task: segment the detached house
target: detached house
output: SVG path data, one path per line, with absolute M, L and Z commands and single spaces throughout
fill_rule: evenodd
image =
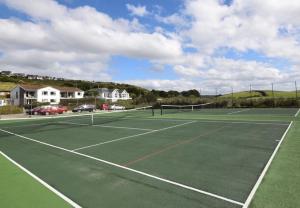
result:
M 84 92 L 81 90 L 77 88 L 67 87 L 53 87 L 49 86 L 33 85 L 29 85 L 21 84 L 23 85 L 18 85 L 14 88 L 11 91 L 11 104 L 14 105 L 23 105 L 30 104 L 35 102 L 46 103 L 55 104 L 59 104 L 61 99 L 78 99 L 83 98 Z
M 131 99 L 131 98 L 128 92 L 125 90 L 119 91 L 121 90 L 115 89 L 114 89 L 101 88 L 97 89 L 99 95 L 99 99 L 100 98 L 107 100 L 112 100 L 110 101 L 115 102 L 119 100 L 127 100 Z

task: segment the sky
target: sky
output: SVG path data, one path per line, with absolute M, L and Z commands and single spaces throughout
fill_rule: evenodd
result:
M 270 88 L 273 82 L 275 89 L 294 89 L 295 80 L 300 83 L 300 1 L 291 0 L 166 0 L 34 0 L 0 0 L 0 70 L 8 70 L 30 74 L 48 75 L 73 79 L 80 79 L 98 81 L 110 81 L 137 85 L 148 89 L 169 90 L 179 90 L 196 89 L 204 93 L 224 92 L 233 90 L 237 91 L 249 89 L 249 84 L 254 89 Z

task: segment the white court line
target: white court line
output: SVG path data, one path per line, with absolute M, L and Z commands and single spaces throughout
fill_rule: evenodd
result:
M 26 127 L 39 126 L 52 124 L 52 122 L 48 122 L 46 123 L 32 124 L 24 125 L 8 126 L 2 127 L 5 128 L 11 128 L 9 129 L 13 128 Z
M 299 108 L 295 115 L 294 116 L 294 117 L 298 117 L 298 116 L 300 112 L 300 108 Z
M 262 125 L 276 125 L 283 126 L 287 126 L 290 124 L 284 123 L 280 123 L 264 122 L 255 122 L 239 121 L 217 121 L 213 120 L 211 121 L 207 120 L 209 121 L 198 120 L 197 122 L 202 123 L 217 123 L 232 124 L 247 124 Z
M 31 141 L 48 146 L 61 150 L 74 154 L 87 158 L 91 159 L 116 167 L 145 176 L 176 186 L 192 191 L 216 198 L 225 201 L 242 206 L 245 205 L 242 203 L 222 196 L 199 189 L 179 183 L 176 182 L 171 180 L 166 179 L 156 176 L 140 171 L 127 167 L 114 163 L 85 154 L 77 152 L 47 143 L 43 142 L 27 137 L 11 132 L 1 129 L 0 130 L 0 131 L 4 132 L 8 134 L 12 135 Z
M 85 126 L 93 126 L 97 127 L 110 128 L 125 129 L 139 130 L 144 131 L 152 131 L 153 129 L 138 128 L 132 127 L 115 126 L 103 125 L 97 125 L 83 124 L 72 122 L 59 122 L 57 123 L 66 124 L 74 125 Z
M 277 145 L 273 153 L 267 163 L 262 172 L 253 188 L 250 193 L 246 201 L 243 206 L 243 208 L 248 208 L 257 190 L 270 166 L 283 141 L 287 134 L 289 130 L 293 123 L 293 121 L 291 121 L 288 127 L 281 138 L 279 143 Z
M 152 118 L 150 119 L 133 119 L 136 120 L 141 120 L 150 121 L 148 120 L 157 121 L 172 121 L 176 122 L 191 121 L 196 121 L 202 123 L 216 123 L 233 124 L 248 124 L 265 125 L 284 125 L 288 126 L 290 124 L 286 123 L 278 123 L 283 121 L 278 120 L 262 120 L 262 122 L 252 121 L 254 122 L 248 121 L 232 121 L 232 119 L 214 120 L 205 120 L 205 118 L 195 118 L 194 120 L 190 120 L 182 119 L 181 120 L 177 119 L 172 119 L 164 118 L 162 119 Z
M 81 208 L 81 206 L 80 206 L 57 190 L 44 181 L 28 170 L 24 167 L 22 166 L 18 163 L 2 152 L 0 150 L 0 154 L 23 171 L 29 175 L 44 186 L 51 191 L 64 200 L 68 203 L 73 207 L 76 208 Z
M 228 115 L 235 114 L 242 112 L 248 111 L 252 109 L 243 109 L 245 110 L 236 111 L 228 113 L 227 112 Z
M 152 133 L 161 131 L 177 127 L 189 124 L 196 122 L 197 121 L 190 121 L 192 122 L 187 122 L 185 123 L 172 126 L 160 129 L 154 130 L 147 132 L 139 134 L 137 134 L 129 136 L 123 137 L 116 139 L 111 140 L 103 142 L 90 145 L 74 149 L 72 150 L 75 151 L 85 149 L 106 144 L 118 141 L 127 139 L 140 136 Z

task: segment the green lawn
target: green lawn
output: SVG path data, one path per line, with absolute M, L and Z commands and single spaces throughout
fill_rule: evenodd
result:
M 262 90 L 265 94 L 262 93 L 257 91 L 252 91 L 252 93 L 248 92 L 250 91 L 237 92 L 233 93 L 233 97 L 236 99 L 241 98 L 256 98 L 261 97 L 270 98 L 273 96 L 272 91 L 268 90 Z M 295 91 L 274 91 L 274 97 L 279 98 L 295 98 L 296 94 Z M 232 96 L 231 92 L 230 94 L 226 94 L 221 96 L 221 98 L 231 98 Z M 299 97 L 300 95 L 300 94 L 298 95 Z
M 9 91 L 15 87 L 17 85 L 15 83 L 11 82 L 0 82 L 0 91 Z
M 23 208 L 27 207 L 34 208 L 62 208 L 71 207 L 64 200 L 60 198 L 52 192 L 42 185 L 29 175 L 20 169 L 0 154 L 0 182 L 1 180 L 0 197 L 1 207 L 10 208 Z
M 300 189 L 300 123 L 299 118 L 291 128 L 271 166 L 258 190 L 250 207 L 255 208 L 293 208 L 300 207 L 300 201 L 299 197 Z
M 108 125 L 155 129 L 165 128 L 184 123 L 188 120 L 196 120 L 197 122 L 144 135 L 145 130 L 127 129 L 104 129 L 100 130 L 91 126 L 71 127 L 67 128 L 56 125 L 48 126 L 20 128 L 13 129 L 14 132 L 41 141 L 70 149 L 106 141 L 130 135 L 143 134 L 133 139 L 123 140 L 106 145 L 80 150 L 80 153 L 86 154 L 148 173 L 193 186 L 202 187 L 206 190 L 243 202 L 246 198 L 263 166 L 266 162 L 277 144 L 274 139 L 280 139 L 289 121 L 294 120 L 293 124 L 253 199 L 250 208 L 288 208 L 300 207 L 299 193 L 300 193 L 300 117 L 293 117 L 298 109 L 294 108 L 250 109 L 208 109 L 197 112 L 191 112 L 157 115 L 153 118 L 116 120 Z M 134 174 L 72 153 L 11 136 L 1 133 L 0 142 L 1 149 L 37 175 L 62 192 L 85 207 L 120 207 L 232 207 L 236 205 L 230 204 L 177 188 L 143 176 Z M 0 156 L 0 179 L 1 183 L 0 196 L 0 207 L 68 207 L 69 205 L 35 180 L 3 157 Z M 13 128 L 14 124 L 11 120 L 2 123 L 2 128 Z M 251 122 L 259 123 L 268 125 L 253 126 Z M 15 125 L 21 125 L 23 121 L 18 121 Z M 82 140 L 84 134 L 90 136 Z M 240 162 L 246 165 L 235 165 Z M 221 121 L 229 121 L 225 125 Z M 198 166 L 201 162 L 204 166 Z

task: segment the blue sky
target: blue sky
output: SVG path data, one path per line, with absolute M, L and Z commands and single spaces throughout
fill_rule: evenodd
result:
M 149 1 L 119 0 L 102 1 L 94 0 L 46 0 L 34 1 L 29 4 L 23 0 L 0 0 L 0 68 L 17 72 L 34 73 L 65 77 L 75 79 L 81 79 L 101 81 L 114 81 L 134 84 L 151 89 L 177 90 L 196 89 L 209 92 L 216 88 L 225 89 L 233 87 L 237 90 L 243 90 L 251 84 L 292 83 L 300 78 L 300 31 L 300 3 L 290 0 L 285 1 L 233 0 L 153 0 Z

